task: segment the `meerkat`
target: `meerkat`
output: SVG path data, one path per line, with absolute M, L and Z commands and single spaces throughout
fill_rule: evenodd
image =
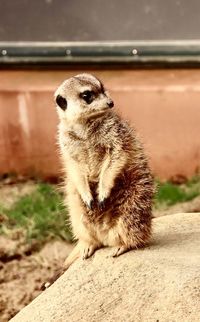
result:
M 108 93 L 99 79 L 89 74 L 81 74 L 70 78 L 63 82 L 56 91 L 55 100 L 60 121 L 58 129 L 58 139 L 65 176 L 66 203 L 68 207 L 70 221 L 74 237 L 77 241 L 75 248 L 65 261 L 63 270 L 65 270 L 79 257 L 86 259 L 92 255 L 96 250 L 104 246 L 115 246 L 114 257 L 121 255 L 129 250 L 138 248 L 147 244 L 151 236 L 152 204 L 152 199 L 154 192 L 154 188 L 152 176 L 148 163 L 134 129 L 118 115 L 113 110 L 114 104 Z

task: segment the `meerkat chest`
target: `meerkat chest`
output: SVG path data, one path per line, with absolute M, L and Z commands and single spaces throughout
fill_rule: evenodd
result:
M 76 138 L 74 134 L 69 133 L 69 134 L 64 137 L 61 141 L 61 145 L 60 143 L 62 153 L 63 155 L 67 160 L 69 156 L 69 158 L 74 160 L 81 165 L 82 164 L 87 164 L 88 154 L 86 143 L 84 141 L 77 138 Z
M 97 164 L 101 163 L 104 158 L 105 155 L 107 150 L 106 146 L 104 146 L 98 143 L 91 142 L 91 144 L 87 144 L 88 164 L 89 163 L 91 167 L 94 167 L 96 163 Z
M 72 131 L 68 131 L 60 135 L 60 145 L 63 156 L 69 157 L 73 159 L 82 167 L 86 170 L 87 168 L 88 176 L 91 178 L 95 179 L 98 175 L 100 171 L 102 164 L 106 154 L 108 151 L 108 147 L 107 147 L 96 139 L 92 139 L 84 136 L 80 136 L 76 133 Z
M 102 164 L 104 160 L 106 153 L 107 149 L 106 146 L 100 145 L 102 144 L 96 143 L 95 145 L 94 141 L 91 145 L 87 146 L 87 161 L 89 172 L 89 176 L 92 180 L 94 177 L 94 180 L 99 174 L 101 170 Z

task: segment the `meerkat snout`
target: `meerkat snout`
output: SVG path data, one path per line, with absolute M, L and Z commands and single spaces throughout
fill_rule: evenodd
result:
M 109 100 L 107 104 L 109 105 L 107 106 L 111 108 L 114 107 L 114 103 L 111 99 L 110 102 Z

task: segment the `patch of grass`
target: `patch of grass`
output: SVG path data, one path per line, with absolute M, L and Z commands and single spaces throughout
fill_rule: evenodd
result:
M 179 203 L 189 201 L 200 195 L 200 179 L 199 177 L 195 177 L 190 180 L 184 184 L 180 185 L 176 185 L 172 183 L 168 182 L 162 183 L 158 182 L 157 185 L 157 191 L 155 199 L 155 207 L 158 208 L 161 206 L 171 206 L 177 203 Z
M 51 185 L 43 183 L 39 183 L 37 187 L 36 191 L 28 195 L 22 197 L 9 209 L 1 209 L 1 212 L 5 214 L 8 219 L 5 225 L 7 229 L 14 229 L 19 227 L 24 229 L 28 240 L 32 240 L 35 239 L 42 242 L 48 238 L 58 237 L 67 240 L 71 240 L 71 235 L 69 229 L 66 222 L 67 218 L 67 209 L 64 207 L 61 196 Z

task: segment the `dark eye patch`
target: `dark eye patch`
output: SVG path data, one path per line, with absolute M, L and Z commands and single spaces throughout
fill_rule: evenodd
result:
M 80 93 L 80 97 L 88 104 L 92 103 L 92 102 L 95 98 L 95 92 L 93 91 L 87 90 L 82 93 Z
M 62 109 L 65 111 L 67 108 L 67 100 L 63 97 L 61 95 L 57 95 L 56 100 L 57 105 Z

